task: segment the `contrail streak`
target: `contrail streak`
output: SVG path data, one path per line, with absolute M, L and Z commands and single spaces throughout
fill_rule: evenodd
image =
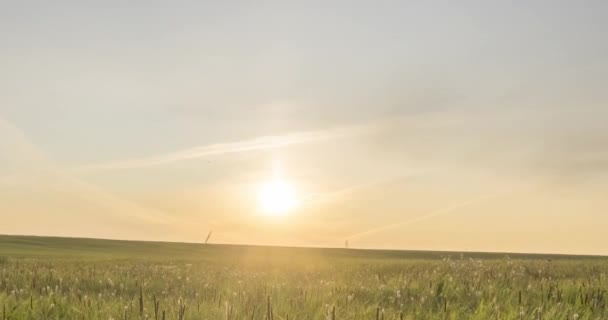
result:
M 36 180 L 36 185 L 43 185 L 50 190 L 58 190 L 66 194 L 70 194 L 78 199 L 82 199 L 108 209 L 118 217 L 124 217 L 135 218 L 142 221 L 165 225 L 173 219 L 162 212 L 144 207 L 132 201 L 124 199 L 104 190 L 96 185 L 86 182 L 55 165 L 34 143 L 27 139 L 26 135 L 18 128 L 0 116 L 0 155 L 4 155 L 12 162 L 27 166 L 3 178 L 1 182 L 13 185 L 26 178 L 26 184 Z
M 494 194 L 481 197 L 458 203 L 454 205 L 434 210 L 425 214 L 424 215 L 407 220 L 391 224 L 378 227 L 362 232 L 351 235 L 346 238 L 350 240 L 359 238 L 397 227 L 405 226 L 409 225 L 432 218 L 450 213 L 456 210 L 487 199 L 494 198 L 498 196 Z
M 214 144 L 192 148 L 154 156 L 131 159 L 121 161 L 88 165 L 75 168 L 74 171 L 79 172 L 91 172 L 122 169 L 129 169 L 154 166 L 192 159 L 228 154 L 274 149 L 300 144 L 354 136 L 370 133 L 376 128 L 373 126 L 351 126 L 325 130 L 298 132 L 284 135 L 270 136 L 263 136 L 247 140 L 234 142 Z
M 316 193 L 310 194 L 303 198 L 303 202 L 314 203 L 321 203 L 334 200 L 334 199 L 339 198 L 352 193 L 360 192 L 369 188 L 370 188 L 406 180 L 412 177 L 423 174 L 429 171 L 429 169 L 422 169 L 411 173 L 389 178 L 379 179 L 374 181 L 366 182 L 355 184 L 338 189 L 333 191 L 322 193 Z

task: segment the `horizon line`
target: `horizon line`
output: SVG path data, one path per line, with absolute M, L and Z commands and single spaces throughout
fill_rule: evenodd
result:
M 302 245 L 282 245 L 260 244 L 232 243 L 213 242 L 209 243 L 184 241 L 158 240 L 132 239 L 103 238 L 80 236 L 67 236 L 23 234 L 12 234 L 0 233 L 0 237 L 22 237 L 45 238 L 67 239 L 76 240 L 94 240 L 124 242 L 157 243 L 177 244 L 198 245 L 204 246 L 209 245 L 241 247 L 258 247 L 294 249 L 315 249 L 364 251 L 387 252 L 418 252 L 435 253 L 472 254 L 484 254 L 528 256 L 548 256 L 571 257 L 604 258 L 608 258 L 608 254 L 570 253 L 546 252 L 534 252 L 492 251 L 449 250 L 401 249 L 350 247 Z

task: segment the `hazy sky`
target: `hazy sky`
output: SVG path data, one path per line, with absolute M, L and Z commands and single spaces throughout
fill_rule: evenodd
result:
M 319 246 L 341 246 L 347 238 L 353 247 L 419 249 L 588 253 L 608 255 L 608 1 L 379 1 L 187 1 L 3 1 L 0 10 L 0 233 L 182 241 L 202 241 L 210 229 L 215 242 Z M 263 216 L 256 198 L 259 186 L 279 171 L 296 190 L 299 206 L 283 218 Z

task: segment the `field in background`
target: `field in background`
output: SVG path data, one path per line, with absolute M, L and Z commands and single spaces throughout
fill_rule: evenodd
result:
M 0 320 L 12 319 L 286 319 L 608 319 L 606 292 L 608 288 L 608 259 L 603 257 L 437 252 L 291 248 L 193 244 L 12 236 L 0 236 Z

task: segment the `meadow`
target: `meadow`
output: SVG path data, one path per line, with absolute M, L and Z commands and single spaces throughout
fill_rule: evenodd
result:
M 519 319 L 607 319 L 608 257 L 541 255 L 336 249 L 323 249 L 122 241 L 14 236 L 0 236 L 0 319 L 235 319 L 246 320 L 315 319 Z

